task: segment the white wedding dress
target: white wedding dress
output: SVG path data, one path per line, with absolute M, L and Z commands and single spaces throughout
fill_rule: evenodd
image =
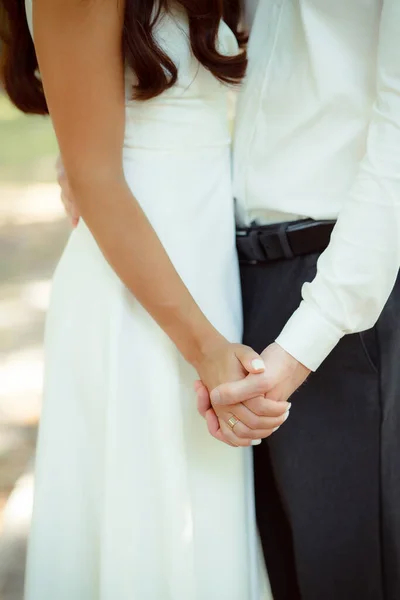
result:
M 253 505 L 251 450 L 232 449 L 212 439 L 197 411 L 193 385 L 197 374 L 182 358 L 173 344 L 120 281 L 102 255 L 84 221 L 73 232 L 56 271 L 46 329 L 46 369 L 44 402 L 37 449 L 34 508 L 28 555 L 25 600 L 263 600 L 270 597 L 258 550 Z M 231 341 L 241 340 L 240 290 L 234 238 L 234 222 L 230 166 L 230 140 L 227 115 L 227 89 L 196 61 L 189 48 L 187 19 L 183 12 L 177 9 L 162 18 L 157 27 L 157 40 L 179 67 L 178 84 L 155 99 L 144 102 L 127 101 L 124 163 L 126 178 L 192 295 L 213 324 Z M 220 28 L 220 46 L 228 54 L 237 52 L 236 39 L 223 22 Z M 127 76 L 127 94 L 132 82 Z

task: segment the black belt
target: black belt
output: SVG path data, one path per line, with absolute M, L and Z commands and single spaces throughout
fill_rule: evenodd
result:
M 290 259 L 298 256 L 322 252 L 328 246 L 335 221 L 316 221 L 307 219 L 299 221 L 262 226 L 255 225 L 248 228 L 237 229 L 236 239 L 239 262 L 248 263 L 268 262 L 285 259 Z

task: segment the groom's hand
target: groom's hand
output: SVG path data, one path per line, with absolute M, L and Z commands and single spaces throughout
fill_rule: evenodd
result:
M 266 399 L 280 403 L 287 403 L 291 395 L 304 383 L 311 371 L 300 363 L 277 344 L 273 343 L 264 350 L 261 356 L 266 366 L 264 372 L 258 375 L 249 375 L 240 381 L 223 384 L 211 392 L 211 404 L 230 405 L 243 402 L 249 410 L 257 410 L 257 396 L 263 395 Z

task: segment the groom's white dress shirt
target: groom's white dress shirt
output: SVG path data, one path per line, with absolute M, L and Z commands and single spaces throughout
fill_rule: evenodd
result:
M 288 352 L 312 370 L 316 369 L 344 334 L 365 330 L 375 324 L 393 287 L 400 265 L 400 0 L 260 0 L 251 35 L 249 51 L 250 65 L 239 103 L 235 140 L 234 181 L 239 221 L 243 224 L 276 222 L 308 217 L 315 219 L 338 219 L 328 249 L 320 256 L 316 278 L 302 287 L 303 301 L 284 328 L 277 341 Z

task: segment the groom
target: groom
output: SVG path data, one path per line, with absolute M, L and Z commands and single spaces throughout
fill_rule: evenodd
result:
M 294 394 L 291 415 L 286 424 L 254 450 L 257 519 L 275 600 L 400 600 L 400 281 L 396 283 L 400 262 L 400 0 L 260 0 L 250 40 L 248 74 L 238 107 L 235 147 L 235 186 L 238 226 L 237 246 L 241 265 L 244 314 L 244 342 L 261 352 L 267 367 L 264 373 L 221 386 L 211 394 L 211 404 L 200 388 L 200 405 L 212 434 L 217 435 L 212 405 L 241 403 L 263 394 L 280 402 Z M 64 180 L 64 194 L 68 205 L 68 188 Z
M 240 382 L 223 385 L 211 394 L 213 406 L 245 401 L 261 393 L 277 400 L 286 400 L 313 370 L 306 384 L 294 394 L 291 415 L 286 424 L 254 450 L 257 519 L 275 600 L 400 600 L 400 280 L 396 282 L 400 261 L 400 0 L 259 0 L 249 47 L 249 69 L 237 113 L 234 172 L 238 222 L 237 244 L 241 267 L 244 314 L 244 342 L 262 354 L 267 367 L 264 375 L 253 375 Z

